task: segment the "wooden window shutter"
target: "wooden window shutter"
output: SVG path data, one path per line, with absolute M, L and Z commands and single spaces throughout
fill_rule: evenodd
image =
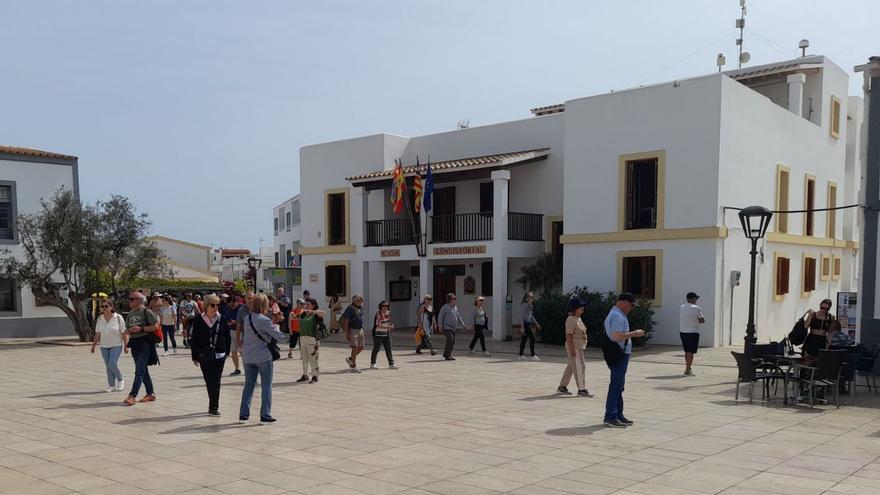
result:
M 841 274 L 841 269 L 842 261 L 840 257 L 834 257 L 833 260 L 833 276 L 837 278 L 839 278 Z
M 816 287 L 816 258 L 807 257 L 804 261 L 803 291 L 805 293 L 814 291 Z
M 776 295 L 786 295 L 789 291 L 789 274 L 790 262 L 789 258 L 781 257 L 777 259 Z

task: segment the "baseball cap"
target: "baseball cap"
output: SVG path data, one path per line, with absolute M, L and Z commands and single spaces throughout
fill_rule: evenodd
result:
M 694 292 L 690 292 L 686 294 L 686 299 L 699 299 L 700 296 Z
M 474 300 L 477 301 L 485 301 L 485 297 L 481 296 L 479 296 Z
M 571 311 L 573 311 L 579 308 L 587 306 L 586 305 L 586 301 L 583 299 L 579 297 L 574 297 L 570 299 L 569 303 L 569 307 Z

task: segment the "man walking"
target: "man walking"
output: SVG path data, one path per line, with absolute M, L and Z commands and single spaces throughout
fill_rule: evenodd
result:
M 438 315 L 438 322 L 446 338 L 446 340 L 443 357 L 448 361 L 455 360 L 452 355 L 455 343 L 456 331 L 459 328 L 464 329 L 465 325 L 457 306 L 457 299 L 455 293 L 449 293 L 446 297 L 446 303 L 441 309 Z
M 292 309 L 292 303 L 290 298 L 285 293 L 284 287 L 278 287 L 276 290 L 276 300 L 283 317 L 283 321 L 280 326 L 283 332 L 289 328 L 289 316 Z
M 635 298 L 632 294 L 624 292 L 618 295 L 616 303 L 607 316 L 604 322 L 605 332 L 607 339 L 603 346 L 603 351 L 605 359 L 610 371 L 610 381 L 606 403 L 604 426 L 619 428 L 630 426 L 634 423 L 623 415 L 624 406 L 623 394 L 629 359 L 632 351 L 632 345 L 631 338 L 644 336 L 645 332 L 641 329 L 630 331 L 627 315 L 635 305 Z
M 235 318 L 235 334 L 233 337 L 232 352 L 233 356 L 236 356 L 236 350 L 242 354 L 242 360 L 244 359 L 243 350 L 243 324 L 245 320 L 250 313 L 250 309 L 254 299 L 255 295 L 253 291 L 247 291 L 245 294 L 245 303 L 239 306 Z M 241 371 L 238 366 L 237 357 L 233 357 L 233 361 L 236 366 L 236 370 L 229 375 L 231 376 L 236 376 L 241 374 Z
M 359 295 L 353 295 L 352 302 L 343 313 L 341 319 L 341 325 L 351 349 L 351 355 L 345 359 L 352 373 L 357 373 L 361 372 L 357 367 L 356 357 L 363 351 L 364 347 L 363 314 L 363 306 L 364 298 Z
M 233 362 L 235 369 L 229 376 L 236 376 L 241 374 L 240 361 L 239 357 L 240 353 L 240 348 L 238 344 L 237 333 L 237 326 L 238 316 L 240 309 L 240 300 L 238 295 L 234 295 L 228 300 L 225 312 L 221 313 L 226 317 L 228 324 L 228 330 L 230 333 L 230 356 Z
M 183 344 L 187 349 L 189 346 L 189 337 L 193 322 L 193 320 L 200 312 L 197 302 L 193 298 L 193 294 L 190 292 L 186 292 L 184 300 L 180 302 L 180 319 L 183 323 Z
M 696 303 L 700 296 L 693 292 L 689 292 L 686 296 L 686 303 L 681 305 L 680 310 L 680 336 L 685 356 L 685 360 L 686 368 L 684 372 L 684 376 L 695 376 L 692 370 L 693 359 L 698 350 L 700 334 L 700 325 L 706 322 L 701 309 Z

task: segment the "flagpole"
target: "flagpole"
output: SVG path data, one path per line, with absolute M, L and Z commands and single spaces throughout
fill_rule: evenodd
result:
M 411 229 L 413 230 L 413 236 L 414 244 L 416 245 L 418 254 L 422 254 L 419 244 L 418 235 L 416 232 L 416 225 L 413 216 L 412 207 L 409 198 L 407 178 L 403 169 L 403 161 L 401 156 L 400 162 L 401 164 L 401 173 L 403 177 L 403 181 L 404 185 L 403 189 L 404 195 L 404 200 L 408 214 L 410 218 Z M 418 170 L 416 170 L 417 174 Z

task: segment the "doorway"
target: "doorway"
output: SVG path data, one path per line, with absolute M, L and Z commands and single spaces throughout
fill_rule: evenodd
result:
M 446 294 L 456 292 L 456 276 L 465 276 L 465 265 L 436 265 L 433 269 L 433 291 L 435 303 L 441 306 L 446 303 Z
M 433 216 L 433 227 L 432 238 L 433 242 L 447 242 L 455 240 L 455 216 L 456 204 L 455 187 L 446 187 L 444 188 L 436 189 L 433 194 L 434 207 Z

